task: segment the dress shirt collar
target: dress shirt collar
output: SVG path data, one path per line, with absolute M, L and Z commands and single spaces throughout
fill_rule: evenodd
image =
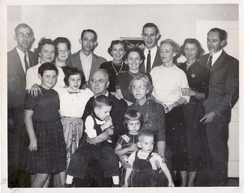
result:
M 212 65 L 214 65 L 214 64 L 221 54 L 222 54 L 223 50 L 222 49 L 220 50 L 216 53 L 212 55 Z
M 82 51 L 81 49 L 80 54 L 81 61 L 84 61 L 86 59 L 91 62 L 92 60 L 92 53 L 88 56 L 85 55 Z

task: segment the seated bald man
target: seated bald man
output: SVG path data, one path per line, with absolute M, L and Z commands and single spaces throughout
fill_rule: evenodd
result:
M 108 132 L 104 132 L 97 136 L 93 138 L 87 139 L 82 138 L 81 140 L 85 140 L 91 144 L 97 144 L 108 139 L 110 136 L 112 141 L 111 146 L 115 148 L 119 136 L 125 133 L 126 129 L 123 124 L 123 118 L 125 113 L 127 109 L 127 103 L 122 99 L 120 100 L 108 92 L 107 88 L 109 85 L 109 77 L 107 71 L 103 69 L 99 69 L 93 74 L 89 82 L 91 91 L 94 93 L 94 96 L 90 98 L 86 105 L 82 119 L 85 121 L 88 115 L 90 115 L 93 109 L 93 104 L 94 98 L 100 95 L 104 95 L 108 97 L 112 102 L 112 109 L 110 115 L 113 121 L 114 131 L 113 135 L 109 136 Z M 107 187 L 112 186 L 112 182 L 111 178 L 104 178 L 102 168 L 100 164 L 95 160 L 91 160 L 85 175 L 85 179 L 74 179 L 74 183 L 76 187 L 97 187 L 95 186 L 103 187 Z

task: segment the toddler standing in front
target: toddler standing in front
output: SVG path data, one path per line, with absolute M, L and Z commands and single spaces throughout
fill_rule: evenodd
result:
M 166 176 L 168 180 L 168 186 L 173 188 L 174 184 L 171 175 L 168 169 L 166 164 L 163 162 L 161 157 L 156 153 L 152 152 L 154 144 L 154 135 L 152 131 L 145 129 L 146 130 L 141 130 L 138 135 L 138 147 L 141 149 L 137 151 L 132 153 L 128 159 L 129 164 L 131 164 L 133 168 L 127 168 L 126 172 L 125 179 L 124 187 L 155 187 L 156 185 L 156 178 L 155 169 L 156 171 L 158 164 Z
M 124 119 L 124 123 L 128 130 L 128 132 L 120 137 L 117 143 L 115 150 L 115 152 L 120 158 L 121 163 L 126 165 L 125 166 L 123 165 L 120 169 L 120 181 L 121 187 L 124 183 L 124 180 L 126 168 L 131 166 L 126 164 L 129 163 L 127 161 L 131 153 L 138 150 L 137 141 L 138 143 L 138 133 L 141 127 L 143 120 L 142 114 L 139 111 L 135 110 L 130 110 L 125 114 Z

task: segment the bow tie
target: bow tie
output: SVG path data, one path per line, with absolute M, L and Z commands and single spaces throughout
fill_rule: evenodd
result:
M 79 89 L 74 91 L 75 90 L 67 89 L 67 92 L 70 94 L 76 94 L 80 92 L 80 90 Z

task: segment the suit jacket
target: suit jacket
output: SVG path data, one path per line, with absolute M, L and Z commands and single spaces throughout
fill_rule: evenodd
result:
M 92 53 L 92 64 L 90 74 L 88 78 L 86 76 L 85 78 L 85 82 L 89 81 L 91 76 L 93 75 L 93 73 L 99 69 L 101 64 L 107 61 L 106 60 L 106 59 L 102 57 L 95 55 L 97 54 Z M 75 53 L 70 56 L 67 62 L 67 65 L 73 68 L 77 68 L 83 72 L 83 69 L 82 64 L 80 58 L 80 51 L 82 50 L 79 51 Z
M 213 121 L 214 122 L 229 122 L 231 115 L 231 109 L 238 99 L 239 95 L 239 61 L 233 57 L 225 53 L 224 49 L 222 53 L 219 57 L 214 64 L 210 69 L 209 92 L 208 98 L 204 102 L 206 113 L 213 111 L 217 113 L 217 115 Z M 203 66 L 207 67 L 207 62 L 210 54 L 206 54 L 200 58 L 200 62 Z
M 14 118 L 15 124 L 17 126 L 21 126 L 22 122 L 24 122 L 24 120 L 19 120 L 24 118 L 23 117 L 24 109 L 24 105 L 26 90 L 25 91 L 26 83 L 26 75 L 23 69 L 20 58 L 16 49 L 15 47 L 14 49 L 8 52 L 7 54 L 8 82 L 8 117 L 10 118 Z M 29 61 L 29 63 L 30 67 L 31 67 L 37 64 L 38 60 L 38 59 L 37 55 L 30 51 L 28 51 Z
M 159 47 L 157 47 L 157 51 L 155 57 L 155 59 L 152 66 L 152 69 L 157 66 L 159 66 L 163 63 L 160 55 Z M 145 69 L 146 61 L 143 61 L 145 62 L 141 64 L 139 70 L 142 72 L 146 73 Z M 144 53 L 144 50 L 143 51 Z

